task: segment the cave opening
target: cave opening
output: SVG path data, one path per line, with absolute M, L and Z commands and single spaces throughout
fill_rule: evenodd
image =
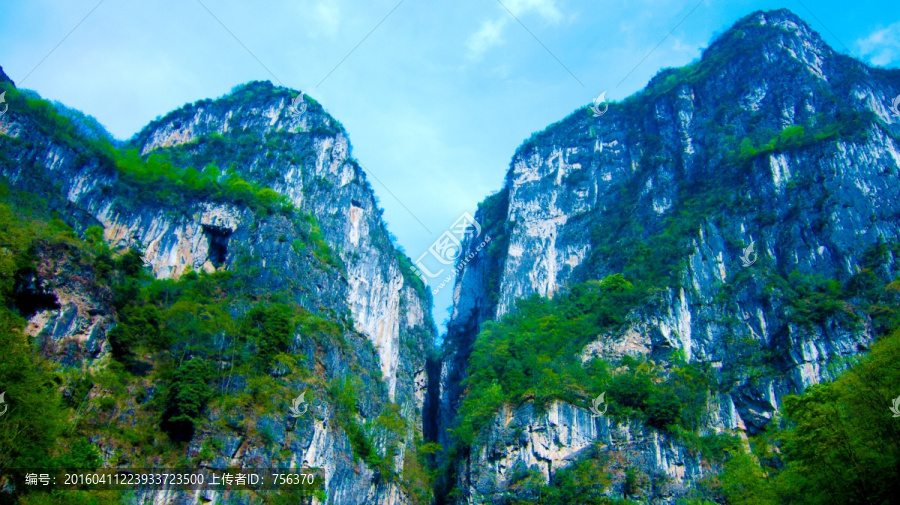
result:
M 227 228 L 204 225 L 203 228 L 208 241 L 208 259 L 216 269 L 220 267 L 225 263 L 228 250 L 228 240 L 233 231 Z
M 61 307 L 54 293 L 45 291 L 41 281 L 34 273 L 26 272 L 19 275 L 15 286 L 13 303 L 23 317 L 29 318 L 40 311 L 47 310 L 57 310 Z

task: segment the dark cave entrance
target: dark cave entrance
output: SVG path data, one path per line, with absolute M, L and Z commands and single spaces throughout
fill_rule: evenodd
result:
M 22 272 L 17 275 L 16 284 L 14 291 L 13 303 L 23 317 L 29 318 L 39 311 L 46 310 L 59 310 L 60 306 L 54 293 L 45 291 L 41 281 L 33 272 Z
M 215 268 L 219 268 L 224 264 L 227 254 L 227 249 L 229 237 L 232 233 L 231 229 L 215 226 L 203 225 L 203 231 L 207 238 L 209 247 L 208 258 Z

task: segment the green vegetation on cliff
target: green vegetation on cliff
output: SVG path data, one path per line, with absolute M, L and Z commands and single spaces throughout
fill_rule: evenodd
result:
M 785 397 L 781 417 L 770 425 L 765 433 L 751 439 L 752 454 L 738 454 L 726 463 L 724 474 L 709 479 L 704 487 L 708 498 L 715 498 L 731 505 L 766 505 L 789 504 L 808 505 L 893 503 L 900 494 L 900 418 L 893 416 L 890 409 L 900 392 L 900 331 L 895 331 L 878 341 L 866 356 L 834 382 L 815 385 L 801 395 Z
M 199 171 L 192 167 L 182 168 L 176 167 L 167 157 L 157 154 L 150 155 L 144 160 L 135 149 L 121 152 L 107 145 L 103 150 L 107 157 L 104 161 L 113 160 L 121 182 L 134 197 L 128 202 L 133 205 L 151 202 L 176 208 L 190 201 L 211 201 L 229 203 L 248 208 L 261 215 L 280 213 L 290 214 L 294 207 L 286 197 L 269 188 L 259 186 L 240 177 L 230 170 L 223 174 L 221 170 L 213 164 L 209 164 Z
M 399 479 L 412 490 L 423 487 L 398 472 L 393 459 L 409 428 L 395 405 L 359 395 L 336 397 L 330 381 L 320 373 L 322 354 L 340 353 L 347 356 L 344 377 L 371 390 L 384 387 L 379 378 L 358 360 L 353 350 L 362 347 L 375 354 L 367 339 L 352 330 L 352 321 L 327 309 L 318 314 L 302 308 L 288 291 L 268 290 L 254 283 L 259 270 L 244 266 L 212 273 L 187 271 L 177 280 L 151 278 L 139 250 L 114 251 L 103 241 L 100 227 L 89 227 L 81 240 L 65 222 L 53 217 L 39 197 L 0 187 L 0 342 L 5 357 L 0 362 L 0 388 L 10 409 L 1 421 L 12 430 L 0 429 L 0 473 L 19 483 L 14 494 L 0 492 L 0 500 L 17 500 L 26 504 L 75 503 L 84 498 L 80 492 L 22 494 L 23 470 L 100 466 L 96 445 L 108 448 L 106 467 L 177 467 L 211 462 L 217 455 L 210 433 L 236 430 L 262 448 L 275 445 L 275 437 L 265 419 L 284 416 L 291 399 L 304 392 L 310 405 L 340 405 L 340 426 L 349 436 L 354 453 L 387 479 Z M 111 355 L 87 368 L 65 366 L 41 356 L 51 354 L 52 340 L 43 335 L 33 340 L 24 333 L 25 318 L 56 303 L 54 296 L 37 282 L 39 265 L 70 269 L 52 282 L 75 282 L 106 300 L 115 322 L 106 334 Z M 317 269 L 329 271 L 335 266 L 327 263 L 332 253 L 311 221 L 299 218 L 292 224 L 301 229 L 296 235 L 306 240 L 299 249 Z M 199 454 L 185 457 L 186 445 L 201 433 L 205 437 Z M 91 503 L 118 503 L 119 492 L 98 494 Z M 312 346 L 297 347 L 301 338 Z M 373 421 L 360 423 L 363 413 Z
M 187 165 L 177 165 L 167 156 L 157 154 L 141 157 L 135 149 L 123 150 L 113 145 L 105 137 L 85 138 L 80 133 L 78 126 L 71 118 L 59 113 L 52 103 L 4 84 L 6 101 L 19 112 L 27 115 L 39 133 L 51 137 L 77 154 L 75 162 L 77 166 L 95 164 L 105 169 L 111 178 L 103 190 L 110 193 L 129 195 L 129 199 L 120 199 L 120 204 L 134 206 L 148 203 L 161 204 L 173 211 L 183 210 L 185 204 L 200 201 L 210 201 L 228 203 L 247 208 L 261 215 L 280 213 L 288 214 L 294 209 L 290 201 L 270 188 L 259 185 L 239 177 L 232 168 L 224 172 L 212 162 L 199 170 Z M 5 140 L 24 150 L 34 147 L 30 141 L 8 136 Z M 9 155 L 0 151 L 0 163 L 13 164 Z
M 674 353 L 671 366 L 666 369 L 650 361 L 624 357 L 615 364 L 597 357 L 584 363 L 579 357 L 584 346 L 596 339 L 598 334 L 621 327 L 629 310 L 641 297 L 636 288 L 619 273 L 600 281 L 592 281 L 574 286 L 568 292 L 551 300 L 535 297 L 519 301 L 515 311 L 497 323 L 487 322 L 475 343 L 470 362 L 471 375 L 465 381 L 467 392 L 460 409 L 459 423 L 453 433 L 465 446 L 474 443 L 479 432 L 494 415 L 501 405 L 532 401 L 541 407 L 557 399 L 582 406 L 606 390 L 611 415 L 636 416 L 658 429 L 695 430 L 713 382 L 710 370 L 699 365 L 683 363 Z
M 0 391 L 6 411 L 0 422 L 0 474 L 21 486 L 24 481 L 23 469 L 42 469 L 77 468 L 91 470 L 99 467 L 101 462 L 98 450 L 84 438 L 89 433 L 71 426 L 69 421 L 72 411 L 59 395 L 59 389 L 65 382 L 65 376 L 50 362 L 37 353 L 25 331 L 26 322 L 23 316 L 35 308 L 49 302 L 38 289 L 23 289 L 23 285 L 34 277 L 37 250 L 48 248 L 68 251 L 84 263 L 102 263 L 112 269 L 110 275 L 122 264 L 110 258 L 97 258 L 91 249 L 82 243 L 68 226 L 42 209 L 40 200 L 34 195 L 12 192 L 0 183 L 0 347 L 2 354 L 0 361 Z M 84 492 L 61 493 L 62 502 L 72 503 L 85 498 Z M 114 503 L 118 493 L 98 493 L 93 503 Z M 16 503 L 17 495 L 1 492 L 0 503 Z M 52 503 L 41 501 L 22 501 L 27 504 Z
M 415 352 L 429 348 L 430 316 L 419 326 L 410 306 L 431 299 L 422 282 L 411 274 L 409 260 L 391 245 L 376 199 L 356 162 L 348 157 L 346 167 L 356 176 L 338 186 L 330 174 L 305 180 L 320 146 L 330 141 L 349 148 L 343 127 L 307 96 L 309 128 L 268 128 L 253 122 L 258 113 L 240 127 L 208 133 L 183 144 L 142 151 L 137 139 L 162 125 L 160 119 L 125 144 L 112 139 L 96 121 L 2 81 L 11 110 L 4 120 L 16 126 L 0 136 L 0 168 L 16 191 L 3 192 L 0 213 L 0 347 L 11 356 L 0 364 L 0 390 L 11 410 L 0 423 L 0 500 L 31 504 L 120 502 L 120 494 L 29 493 L 20 481 L 24 468 L 178 468 L 260 464 L 294 468 L 308 463 L 299 454 L 336 464 L 330 487 L 348 492 L 407 494 L 411 503 L 428 503 L 432 474 L 426 462 L 436 448 L 417 439 Z M 401 290 L 399 338 L 392 395 L 381 373 L 381 353 L 353 321 L 346 293 L 353 289 L 341 256 L 329 244 L 341 243 L 343 215 L 328 208 L 336 191 L 364 210 L 366 250 L 375 250 L 377 273 L 394 280 L 395 257 L 421 299 L 412 300 Z M 253 82 L 220 99 L 189 104 L 165 117 L 174 124 L 200 107 L 230 116 L 233 112 L 288 103 L 295 91 Z M 141 242 L 140 232 L 159 231 L 158 224 L 173 225 L 145 244 L 154 272 L 140 249 L 121 245 Z M 296 503 L 296 496 L 242 494 L 226 500 L 263 498 L 268 503 Z M 298 196 L 322 221 L 272 188 Z M 289 163 L 300 179 L 284 176 Z M 183 255 L 186 246 L 195 255 L 193 262 Z
M 866 316 L 880 333 L 894 331 L 875 346 L 871 355 L 836 382 L 813 387 L 805 395 L 785 399 L 783 426 L 776 431 L 777 445 L 768 446 L 763 469 L 742 451 L 736 438 L 725 435 L 703 436 L 699 430 L 711 394 L 731 389 L 738 382 L 776 372 L 777 348 L 760 348 L 755 341 L 725 343 L 732 349 L 728 365 L 716 373 L 707 365 L 684 362 L 675 351 L 662 362 L 625 356 L 616 362 L 595 358 L 582 362 L 580 354 L 585 345 L 623 326 L 631 309 L 652 301 L 651 290 L 643 292 L 620 274 L 576 285 L 552 299 L 533 297 L 518 301 L 515 310 L 498 321 L 485 323 L 472 352 L 464 397 L 454 432 L 456 454 L 479 442 L 479 435 L 503 404 L 514 405 L 530 400 L 540 407 L 556 400 L 589 407 L 591 398 L 605 391 L 609 416 L 636 419 L 651 427 L 672 434 L 713 461 L 727 461 L 722 481 L 715 481 L 706 494 L 728 496 L 727 503 L 828 503 L 829 491 L 812 493 L 818 479 L 827 480 L 828 468 L 841 468 L 830 485 L 853 491 L 843 503 L 871 503 L 852 496 L 888 496 L 897 475 L 899 423 L 889 417 L 890 399 L 900 394 L 889 389 L 899 383 L 894 363 L 900 362 L 900 319 L 898 315 L 900 285 L 892 281 L 892 258 L 900 257 L 900 245 L 879 243 L 866 252 L 861 270 L 843 283 L 793 272 L 785 278 L 765 269 L 761 274 L 768 279 L 768 293 L 785 301 L 788 319 L 802 327 L 840 320 L 853 325 Z M 561 491 L 555 483 L 541 501 L 520 503 L 567 503 L 546 498 Z M 777 493 L 796 493 L 804 491 L 805 498 L 781 499 Z M 878 448 L 879 442 L 893 447 L 885 452 Z M 747 282 L 742 272 L 732 282 Z M 777 474 L 779 480 L 763 479 Z M 860 395 L 851 401 L 854 390 Z

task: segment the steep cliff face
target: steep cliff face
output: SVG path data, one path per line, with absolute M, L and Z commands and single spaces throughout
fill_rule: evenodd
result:
M 245 179 L 273 189 L 289 197 L 294 205 L 314 215 L 328 244 L 336 249 L 345 265 L 349 291 L 348 300 L 357 330 L 366 335 L 378 350 L 383 374 L 391 398 L 401 397 L 408 401 L 420 398 L 409 405 L 420 411 L 424 391 L 415 387 L 415 376 L 424 376 L 424 362 L 421 353 L 402 353 L 404 344 L 422 350 L 432 332 L 429 311 L 430 303 L 424 290 L 417 291 L 404 276 L 374 199 L 374 194 L 359 164 L 351 157 L 348 137 L 342 126 L 309 97 L 273 87 L 270 83 L 257 82 L 240 87 L 224 99 L 200 101 L 168 114 L 142 130 L 125 146 L 137 148 L 143 156 L 162 153 L 186 166 L 203 166 L 209 163 L 231 170 Z M 218 227 L 231 231 L 234 227 L 224 220 Z
M 29 275 L 22 289 L 33 303 L 22 311 L 30 316 L 25 333 L 40 340 L 38 346 L 45 355 L 67 366 L 77 367 L 102 355 L 106 331 L 115 323 L 109 308 L 113 303 L 111 290 L 96 283 L 96 273 L 90 263 L 85 261 L 77 249 L 63 244 L 50 244 L 42 241 L 35 249 L 35 256 L 40 259 L 34 272 Z
M 593 416 L 589 410 L 558 401 L 550 405 L 545 413 L 536 412 L 533 404 L 527 403 L 514 408 L 504 407 L 486 431 L 485 439 L 468 461 L 461 463 L 463 494 L 476 502 L 484 497 L 493 495 L 501 500 L 516 493 L 516 488 L 531 477 L 541 482 L 550 482 L 555 473 L 587 458 L 596 458 L 598 451 L 612 456 L 606 465 L 615 480 L 610 494 L 627 495 L 625 480 L 626 470 L 645 476 L 648 494 L 667 499 L 684 493 L 684 482 L 701 477 L 707 472 L 700 457 L 688 450 L 670 435 L 647 429 L 638 422 L 619 422 Z M 637 492 L 630 498 L 639 499 Z
M 186 310 L 200 320 L 240 321 L 251 307 L 290 305 L 301 322 L 276 360 L 256 372 L 249 362 L 236 369 L 234 354 L 250 337 L 241 337 L 229 326 L 210 334 L 207 351 L 195 348 L 127 357 L 133 374 L 120 377 L 114 387 L 107 382 L 91 384 L 77 425 L 102 451 L 106 465 L 170 465 L 182 458 L 202 466 L 318 467 L 325 477 L 324 493 L 316 499 L 325 503 L 409 503 L 413 498 L 405 473 L 422 426 L 422 409 L 426 390 L 425 357 L 435 337 L 428 294 L 401 265 L 401 255 L 391 243 L 363 171 L 351 157 L 346 132 L 315 102 L 292 102 L 295 92 L 253 82 L 218 100 L 196 102 L 153 122 L 120 150 L 63 113 L 31 94 L 17 92 L 5 78 L 10 109 L 0 120 L 0 172 L 13 191 L 37 202 L 83 235 L 97 225 L 113 250 L 140 249 L 149 271 L 166 286 L 160 310 Z M 37 262 L 30 288 L 27 333 L 37 339 L 44 354 L 85 374 L 82 384 L 113 366 L 108 330 L 128 323 L 129 302 L 148 309 L 153 302 L 122 299 L 121 286 L 111 290 L 89 267 L 79 264 L 79 247 L 61 251 L 58 243 L 34 250 Z M 186 446 L 169 446 L 161 439 L 146 444 L 163 446 L 158 455 L 147 456 L 147 447 L 121 435 L 159 423 L 161 395 L 172 378 L 171 367 L 202 358 L 228 373 L 217 386 L 221 399 L 193 421 L 193 435 Z M 140 503 L 250 502 L 252 495 L 140 494 Z M 210 293 L 219 305 L 171 306 L 171 298 L 198 282 L 216 286 Z M 284 406 L 299 392 L 309 391 L 309 414 L 296 420 Z M 152 385 L 140 378 L 148 374 L 163 382 Z M 100 428 L 103 424 L 120 426 L 118 434 Z M 172 365 L 169 357 L 184 352 Z
M 891 98 L 900 93 L 900 71 L 875 69 L 833 51 L 810 27 L 789 11 L 757 12 L 743 19 L 706 49 L 700 61 L 685 68 L 662 70 L 642 92 L 610 106 L 603 116 L 583 108 L 526 141 L 513 157 L 503 191 L 482 204 L 478 217 L 484 227 L 502 235 L 502 251 L 481 251 L 464 268 L 458 278 L 441 374 L 439 440 L 446 442 L 445 428 L 454 426 L 469 354 L 483 323 L 514 311 L 517 300 L 534 295 L 554 297 L 575 283 L 616 274 L 655 286 L 653 297 L 628 312 L 626 325 L 601 333 L 581 351 L 583 361 L 594 357 L 615 360 L 627 355 L 665 361 L 676 349 L 689 362 L 712 365 L 726 393 L 712 399 L 704 430 L 755 433 L 762 429 L 778 409 L 783 396 L 836 377 L 849 359 L 866 349 L 875 335 L 872 319 L 829 311 L 811 316 L 786 291 L 793 286 L 804 303 L 813 304 L 813 295 L 798 288 L 801 279 L 819 277 L 846 282 L 865 268 L 865 252 L 880 243 L 900 240 L 900 141 L 900 119 L 890 112 Z M 517 464 L 536 469 L 549 481 L 549 470 L 571 465 L 568 455 L 597 440 L 619 454 L 617 438 L 574 415 L 564 429 L 579 434 L 554 436 L 555 450 L 543 442 L 559 411 L 578 407 L 555 405 L 548 414 L 529 413 L 527 404 L 513 408 L 525 435 L 510 438 L 501 413 L 459 467 L 458 485 L 469 504 L 505 495 L 512 484 L 505 472 Z M 686 458 L 675 445 L 667 456 L 657 443 L 637 447 L 625 460 L 650 462 L 646 472 L 668 475 L 678 488 L 704 473 L 699 458 Z M 736 341 L 769 352 L 774 373 L 752 378 L 747 375 Z M 884 269 L 896 271 L 896 258 L 889 257 Z M 671 460 L 687 462 L 681 470 L 672 467 Z M 657 497 L 674 499 L 671 493 L 656 493 Z

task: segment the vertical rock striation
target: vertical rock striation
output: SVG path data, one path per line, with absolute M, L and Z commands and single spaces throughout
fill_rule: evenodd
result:
M 320 388 L 353 372 L 363 371 L 356 423 L 372 422 L 390 404 L 395 404 L 404 425 L 401 443 L 387 465 L 402 478 L 407 455 L 421 430 L 426 389 L 425 358 L 434 338 L 429 295 L 401 265 L 401 254 L 391 242 L 374 195 L 359 164 L 351 157 L 349 140 L 342 126 L 309 97 L 303 107 L 291 106 L 295 92 L 260 82 L 240 86 L 224 97 L 190 104 L 151 123 L 131 140 L 111 146 L 100 125 L 72 122 L 78 111 L 53 112 L 31 92 L 11 93 L 11 109 L 0 121 L 0 173 L 14 189 L 44 198 L 48 207 L 79 232 L 99 224 L 106 241 L 115 248 L 138 247 L 156 279 L 177 279 L 188 272 L 227 270 L 257 272 L 251 282 L 241 288 L 262 298 L 272 292 L 288 292 L 292 302 L 343 329 L 342 345 L 335 348 L 301 334 L 295 335 L 290 351 L 319 376 Z M 313 402 L 309 416 L 296 421 L 281 413 L 251 411 L 245 419 L 213 408 L 182 456 L 202 460 L 204 465 L 255 467 L 319 467 L 324 471 L 326 504 L 409 503 L 409 491 L 401 479 L 389 478 L 360 457 L 328 401 Z M 105 332 L 116 323 L 111 295 L 78 269 L 78 261 L 63 251 L 47 250 L 33 283 L 36 299 L 43 295 L 49 302 L 35 305 L 27 331 L 41 341 L 45 353 L 64 364 L 84 369 L 102 369 L 108 362 Z M 134 185 L 125 178 L 111 149 L 135 150 L 145 160 L 161 154 L 176 167 L 195 167 L 199 170 L 181 172 L 188 189 L 200 174 L 232 182 L 218 195 L 175 191 L 172 203 L 157 198 L 146 185 Z M 139 503 L 249 502 L 250 496 L 160 492 L 138 494 Z M 269 212 L 242 196 L 252 184 L 288 197 L 296 211 Z M 128 405 L 116 405 L 117 422 L 143 423 L 134 414 L 145 400 L 130 400 Z M 117 452 L 113 440 L 102 436 L 94 440 L 108 456 Z M 374 437 L 375 452 L 388 455 L 387 437 Z M 224 389 L 235 394 L 248 384 L 237 376 Z M 248 427 L 267 436 L 264 444 L 248 433 Z
M 676 349 L 690 362 L 709 363 L 728 386 L 711 407 L 705 430 L 756 433 L 773 417 L 783 396 L 835 378 L 850 359 L 866 349 L 873 339 L 872 321 L 853 323 L 834 315 L 812 322 L 798 322 L 773 279 L 798 274 L 845 281 L 863 269 L 865 251 L 879 243 L 900 240 L 900 119 L 889 112 L 891 98 L 900 93 L 900 71 L 876 69 L 834 51 L 807 24 L 787 10 L 751 13 L 710 45 L 699 62 L 683 68 L 662 70 L 643 90 L 597 117 L 582 108 L 527 140 L 513 156 L 502 191 L 483 202 L 478 217 L 484 228 L 497 235 L 494 250 L 478 253 L 459 274 L 435 400 L 439 405 L 434 438 L 448 444 L 447 429 L 453 427 L 471 347 L 483 323 L 514 311 L 516 300 L 533 295 L 552 297 L 571 284 L 630 270 L 636 251 L 674 265 L 677 281 L 662 285 L 652 302 L 629 312 L 625 328 L 599 335 L 582 353 L 584 361 L 593 356 L 616 360 L 627 354 L 663 360 Z M 691 457 L 653 431 L 616 422 L 605 433 L 571 413 L 572 424 L 556 424 L 562 411 L 579 412 L 578 406 L 555 404 L 548 413 L 535 413 L 528 402 L 500 414 L 465 461 L 456 461 L 463 502 L 481 504 L 509 492 L 508 471 L 517 465 L 539 470 L 547 481 L 552 468 L 564 468 L 589 441 L 599 441 L 615 452 L 619 444 L 632 444 L 624 459 L 669 478 L 681 489 L 704 472 L 698 456 Z M 735 340 L 750 342 L 772 354 L 775 373 L 752 379 L 734 361 Z M 646 248 L 670 239 L 688 243 L 674 253 Z M 503 418 L 514 420 L 524 434 L 516 437 Z M 674 493 L 653 491 L 663 502 L 674 503 Z

